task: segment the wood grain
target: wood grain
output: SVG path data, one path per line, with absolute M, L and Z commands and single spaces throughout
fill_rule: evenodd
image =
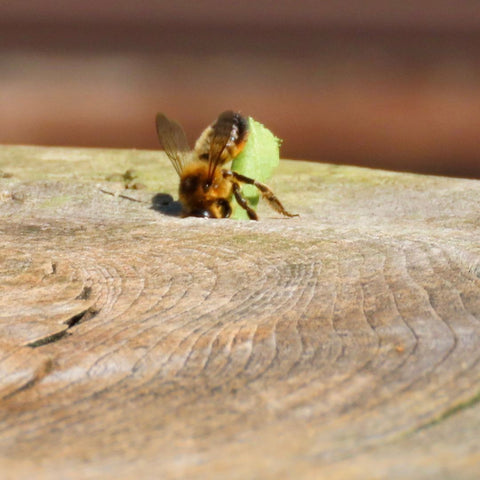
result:
M 176 207 L 166 196 L 151 198 L 157 193 L 176 195 L 176 174 L 160 152 L 22 147 L 0 147 L 1 272 L 0 323 L 0 470 L 3 478 L 314 478 L 477 478 L 479 469 L 480 385 L 480 182 L 285 161 L 270 184 L 288 208 L 302 216 L 291 219 L 278 218 L 262 205 L 259 222 L 181 218 L 172 215 Z M 145 190 L 125 190 L 123 182 L 105 179 L 133 167 Z

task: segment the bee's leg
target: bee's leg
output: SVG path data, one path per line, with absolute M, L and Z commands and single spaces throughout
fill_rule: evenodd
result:
M 233 193 L 238 204 L 246 211 L 249 218 L 249 219 L 254 220 L 258 220 L 258 217 L 256 213 L 248 204 L 247 200 L 242 196 L 240 186 L 237 182 L 232 182 L 232 185 Z
M 237 173 L 238 172 L 224 170 L 224 176 L 232 178 L 238 182 L 253 185 L 261 192 L 263 198 L 269 203 L 270 207 L 281 214 L 285 216 L 290 217 L 298 216 L 298 214 L 291 214 L 285 209 L 280 201 L 275 195 L 271 189 L 266 185 L 262 183 L 250 178 Z

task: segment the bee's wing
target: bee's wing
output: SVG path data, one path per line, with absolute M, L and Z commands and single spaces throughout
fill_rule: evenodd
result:
M 156 117 L 156 123 L 157 133 L 161 144 L 165 152 L 171 161 L 179 176 L 181 176 L 182 172 L 187 161 L 186 160 L 187 154 L 190 150 L 185 133 L 181 126 L 177 123 L 168 119 L 165 115 L 158 113 Z
M 223 163 L 222 159 L 222 155 L 227 145 L 232 139 L 232 135 L 237 116 L 238 114 L 232 111 L 226 111 L 220 114 L 216 122 L 212 127 L 213 131 L 212 137 L 210 142 L 209 155 L 208 180 L 212 181 L 216 169 L 219 164 Z

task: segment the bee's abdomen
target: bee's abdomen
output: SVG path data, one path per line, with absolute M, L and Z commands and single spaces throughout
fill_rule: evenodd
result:
M 238 144 L 245 140 L 248 133 L 248 124 L 247 120 L 243 116 L 236 112 L 231 111 L 227 111 L 220 114 L 214 127 L 220 132 L 225 130 L 225 133 L 230 132 L 230 137 L 229 142 L 233 143 Z
M 214 128 L 217 132 L 224 132 L 229 137 L 226 145 L 226 149 L 232 158 L 238 155 L 244 146 L 248 136 L 248 120 L 237 112 L 227 111 L 221 114 L 218 118 Z
M 209 161 L 211 144 L 214 138 L 216 142 L 224 142 L 225 147 L 221 156 L 221 163 L 228 162 L 237 156 L 243 149 L 248 137 L 248 120 L 237 112 L 229 111 L 224 111 L 218 118 L 215 123 L 208 127 L 202 134 L 197 141 L 195 147 L 195 151 L 199 159 L 203 161 Z

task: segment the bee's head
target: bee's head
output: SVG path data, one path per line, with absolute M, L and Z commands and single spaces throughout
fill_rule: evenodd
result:
M 215 169 L 213 178 L 209 178 L 208 165 L 204 162 L 194 162 L 187 166 L 181 179 L 179 189 L 179 198 L 183 208 L 183 216 L 192 216 L 204 218 L 226 218 L 231 216 L 232 210 L 229 200 L 232 194 L 232 187 L 231 183 L 224 179 L 221 169 Z

